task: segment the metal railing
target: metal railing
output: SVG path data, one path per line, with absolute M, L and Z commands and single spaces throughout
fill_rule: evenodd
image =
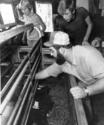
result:
M 8 81 L 4 87 L 0 92 L 2 101 L 0 107 L 0 112 L 1 118 L 2 118 L 6 108 L 11 101 L 13 97 L 15 94 L 17 87 L 21 85 L 21 82 L 24 78 L 25 76 L 25 80 L 22 87 L 17 99 L 13 107 L 13 109 L 8 118 L 7 122 L 4 124 L 1 125 L 25 125 L 27 123 L 30 111 L 31 108 L 34 100 L 33 101 L 34 97 L 38 83 L 38 81 L 34 79 L 36 71 L 40 68 L 41 64 L 42 56 L 41 54 L 42 50 L 42 40 L 40 39 L 34 46 L 31 51 L 27 54 L 21 63 L 14 72 L 11 77 Z M 28 28 L 30 28 L 29 25 L 26 29 L 23 25 L 22 28 L 18 29 L 17 32 L 15 30 L 15 35 L 14 33 L 11 37 L 7 36 L 5 39 L 10 39 L 10 38 L 25 30 Z M 21 123 L 19 120 L 21 119 L 21 115 L 23 112 L 25 106 L 25 111 L 23 116 L 22 114 L 23 120 L 22 118 Z M 26 78 L 25 75 L 28 70 L 30 72 L 26 75 L 28 76 Z M 2 42 L 6 41 L 4 39 L 3 38 Z M 23 26 L 24 28 L 24 30 L 23 31 Z M 5 34 L 4 32 L 3 34 Z M 1 33 L 0 35 L 2 35 Z M 9 88 L 9 90 L 7 89 Z M 8 93 L 7 91 L 8 90 Z

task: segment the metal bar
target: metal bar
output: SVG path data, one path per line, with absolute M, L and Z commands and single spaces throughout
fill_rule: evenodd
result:
M 23 100 L 23 96 L 24 92 L 25 91 L 28 84 L 31 79 L 31 75 L 35 72 L 37 71 L 36 70 L 36 63 L 39 62 L 39 55 L 37 59 L 38 60 L 36 60 L 34 65 L 31 71 L 30 75 L 29 75 L 24 87 L 23 88 L 18 100 L 16 105 L 13 111 L 13 113 L 12 113 L 7 125 L 11 125 L 11 124 L 13 121 L 18 109 L 20 105 L 22 100 Z M 35 70 L 34 72 L 34 70 L 34 68 Z M 37 63 L 37 65 L 38 65 L 38 64 Z M 34 77 L 34 76 L 33 75 L 33 77 Z
M 25 111 L 24 118 L 23 119 L 21 125 L 26 125 L 27 122 L 28 120 L 29 114 L 33 103 L 33 96 L 34 96 L 34 93 L 36 93 L 34 92 L 34 89 L 36 90 L 38 84 L 38 81 L 35 84 L 34 88 L 32 90 L 30 97 L 29 97 L 30 103 L 27 104 L 27 107 Z M 34 93 L 33 93 L 34 92 Z
M 21 105 L 16 117 L 14 122 L 13 125 L 17 125 L 20 115 L 22 111 L 23 105 L 24 107 L 25 100 L 23 99 L 24 100 Z M 36 72 L 36 68 L 35 71 L 33 72 Z M 32 84 L 32 83 L 33 82 L 29 83 Z M 26 99 L 25 96 L 24 98 Z M 38 60 L 38 62 L 39 62 L 39 61 Z M 34 75 L 33 76 L 34 78 Z M 25 95 L 26 97 L 26 94 Z
M 17 74 L 21 71 L 21 73 L 20 74 L 17 79 L 13 77 L 18 76 L 16 74 L 12 77 L 10 81 L 11 82 L 15 79 L 16 79 L 14 84 L 11 89 L 8 93 L 8 94 L 5 98 L 1 106 L 0 107 L 1 107 L 0 110 L 1 115 L 4 110 L 7 104 L 10 100 L 12 98 L 13 94 L 14 93 L 16 88 L 19 84 L 26 70 L 30 63 L 30 61 L 29 63 L 30 59 L 27 63 L 25 61 L 25 65 L 24 68 L 22 66 L 21 68 L 17 73 Z M 21 110 L 21 112 L 24 105 L 22 105 L 23 103 L 22 104 L 22 99 L 25 99 L 20 96 L 20 100 L 19 98 L 20 102 L 19 100 L 17 104 L 15 107 L 15 109 L 12 114 L 13 114 L 10 118 L 9 122 L 8 120 L 8 125 L 11 125 L 12 122 L 14 117 L 16 116 L 14 115 L 18 112 L 16 112 L 18 109 L 21 103 L 22 107 Z M 37 61 L 38 61 L 39 64 L 39 61 L 37 60 L 34 65 L 31 71 L 29 76 L 29 80 L 27 80 L 27 85 L 28 83 L 32 78 L 32 80 L 35 78 L 33 78 L 35 74 L 36 70 L 37 69 L 35 65 L 36 65 Z M 36 51 L 39 47 L 38 45 L 37 48 L 36 47 L 36 45 L 32 50 L 28 55 L 26 58 L 26 61 L 32 57 L 29 56 L 33 55 L 32 56 L 37 52 Z M 7 89 L 6 88 L 7 88 L 8 88 L 8 84 L 7 85 L 7 87 L 5 87 L 5 88 L 2 92 L 3 92 L 3 95 L 5 93 Z M 25 92 L 25 89 L 22 91 L 22 95 L 24 90 Z M 35 48 L 36 50 L 35 51 L 36 52 L 33 51 Z M 28 118 L 28 115 L 25 117 Z M 23 68 L 22 72 L 21 70 L 22 68 Z M 31 84 L 30 87 L 28 88 L 31 88 Z M 25 86 L 26 89 L 27 86 Z M 17 121 L 18 123 L 18 118 Z M 9 84 L 12 85 L 10 83 Z M 27 97 L 26 95 L 25 97 Z M 40 43 L 39 44 L 40 46 Z M 32 82 L 31 83 L 32 85 Z M 28 93 L 27 94 L 28 96 Z M 19 110 L 20 112 L 20 109 Z
M 28 58 L 26 57 L 15 71 L 9 80 L 4 87 L 1 92 L 1 98 L 2 98 L 9 87 L 14 79 L 16 78 L 21 70 L 25 64 Z
M 25 91 L 27 87 L 29 82 L 30 82 L 30 75 L 29 75 L 22 90 L 22 92 L 21 92 L 17 102 L 15 108 L 14 108 L 9 120 L 8 121 L 7 125 L 11 125 L 13 121 L 18 109 L 20 105 L 22 100 L 23 100 L 23 96 Z
M 25 114 L 26 114 L 26 117 L 23 124 L 24 125 L 27 123 L 29 115 L 33 102 L 32 96 L 31 94 L 30 100 L 30 104 L 29 102 L 27 110 Z M 21 123 L 21 125 L 22 125 L 22 124 Z
M 32 106 L 33 100 L 34 98 L 31 99 L 31 104 L 30 104 L 28 109 L 27 112 L 25 112 L 24 118 L 21 125 L 26 125 L 28 120 L 29 114 Z M 38 81 L 37 81 L 32 90 L 32 94 L 31 92 L 33 98 L 34 96 L 38 85 Z M 35 75 L 35 71 L 33 77 L 33 79 Z
M 27 67 L 29 66 L 30 62 L 28 61 L 19 75 L 14 84 L 5 98 L 3 102 L 0 106 L 0 113 L 1 115 L 4 109 L 5 109 L 6 105 L 10 100 L 12 98 L 14 91 L 15 93 L 16 88 L 21 80 L 23 76 L 26 71 Z
M 31 81 L 28 87 L 24 97 L 20 107 L 17 114 L 15 119 L 13 123 L 13 125 L 17 125 L 20 115 L 22 111 L 24 105 L 29 91 L 32 84 L 32 83 Z
M 51 52 L 49 48 L 42 48 L 42 53 L 45 54 L 50 54 Z
M 0 33 L 0 45 L 4 43 L 9 39 L 23 32 L 24 31 L 28 30 L 28 29 L 34 25 L 30 24 L 27 24 L 29 25 L 19 25 L 15 27 L 14 27 L 11 29 Z
M 33 91 L 33 95 L 32 96 L 34 97 L 35 95 L 36 90 L 38 85 L 38 80 L 34 86 Z M 29 110 L 26 118 L 24 121 L 25 123 L 22 125 L 26 125 L 27 123 L 30 111 L 30 110 Z M 30 106 L 30 108 L 28 109 L 31 109 L 32 106 Z M 33 101 L 34 98 L 33 97 L 32 100 Z M 35 75 L 35 74 L 34 73 L 34 75 Z
M 6 66 L 10 65 L 10 62 L 0 62 L 0 66 Z
M 0 93 L 1 93 L 1 98 L 2 98 L 9 87 L 14 79 L 16 78 L 21 70 L 21 69 L 26 62 L 29 57 L 30 59 L 30 54 L 32 54 L 33 53 L 33 54 L 36 53 L 36 51 L 39 47 L 38 45 L 35 51 L 34 48 L 32 50 L 28 55 L 26 58 L 25 56 L 25 58 L 17 69 L 14 73 L 9 80 Z M 35 52 L 34 53 L 33 52 L 34 49 Z M 40 43 L 39 44 L 40 46 Z
M 38 45 L 39 44 L 40 46 L 41 41 L 41 37 L 35 44 L 30 53 L 29 54 L 30 57 Z
M 22 111 L 23 107 L 25 103 L 25 101 L 29 91 L 32 84 L 32 82 L 30 82 L 29 87 L 27 89 L 26 93 L 24 97 L 21 105 L 19 110 L 17 114 L 14 122 L 13 125 L 17 125 L 20 115 Z M 33 75 L 33 77 L 34 77 L 34 76 Z
M 40 42 L 38 46 L 36 47 L 38 48 L 34 48 L 36 49 L 31 53 L 31 56 L 33 56 L 39 48 Z

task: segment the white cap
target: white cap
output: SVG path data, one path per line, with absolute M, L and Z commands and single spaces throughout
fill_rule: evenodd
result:
M 44 45 L 50 47 L 48 46 L 59 45 L 62 46 L 60 45 L 65 46 L 66 46 L 70 44 L 70 39 L 67 33 L 60 31 L 55 32 L 51 33 L 50 40 L 49 42 L 44 43 Z

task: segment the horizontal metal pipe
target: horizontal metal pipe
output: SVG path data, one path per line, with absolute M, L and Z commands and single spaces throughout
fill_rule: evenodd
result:
M 33 60 L 33 58 L 36 52 L 39 48 L 39 46 L 37 46 L 37 47 L 31 55 L 31 59 Z
M 15 108 L 14 109 L 12 114 L 9 120 L 7 125 L 11 125 L 12 122 L 14 118 L 16 113 L 17 113 L 17 110 L 20 105 L 20 104 L 23 99 L 23 94 L 32 76 L 30 75 L 32 75 L 34 71 L 34 67 L 36 69 L 35 67 L 37 62 L 39 62 L 39 55 L 38 57 L 31 71 L 32 71 L 28 78 L 24 87 L 21 93 Z M 38 65 L 38 64 L 37 63 L 37 65 Z M 33 75 L 33 77 L 34 77 L 34 76 Z
M 36 43 L 29 54 L 30 57 L 34 51 L 38 45 L 39 47 L 41 43 L 41 37 Z
M 32 82 L 30 82 L 25 94 L 25 95 L 22 102 L 17 114 L 15 119 L 13 123 L 13 125 L 17 125 L 20 115 L 22 111 L 24 105 L 29 91 L 31 86 L 32 86 Z
M 22 102 L 17 114 L 15 119 L 13 123 L 13 125 L 17 125 L 20 115 L 22 111 L 24 105 L 29 91 L 32 84 L 32 83 L 31 81 L 28 87 L 25 95 Z M 32 94 L 31 97 L 33 96 Z M 37 85 L 39 84 L 35 84 Z M 36 87 L 38 86 L 34 86 Z M 31 101 L 27 101 L 29 102 Z M 29 104 L 30 104 L 31 103 L 29 103 Z
M 40 42 L 39 44 L 36 49 L 36 50 L 35 50 L 33 49 L 36 47 L 34 47 L 28 55 L 28 56 L 25 57 L 25 58 L 20 65 L 15 71 L 9 80 L 4 87 L 0 93 L 1 93 L 1 98 L 2 98 L 9 87 L 14 79 L 16 78 L 21 70 L 25 64 L 28 58 L 30 58 L 30 56 L 33 52 L 33 50 L 35 51 L 34 53 L 36 53 L 37 50 L 39 48 Z
M 30 112 L 34 99 L 33 97 L 34 97 L 38 84 L 38 80 L 36 83 L 35 81 L 35 84 L 32 90 L 30 98 L 31 100 L 30 99 L 30 104 L 27 104 L 27 110 L 25 110 L 24 118 L 23 119 L 21 125 L 26 125 L 27 123 Z M 33 76 L 34 77 L 36 72 L 35 71 Z
M 24 123 L 20 125 L 26 125 L 28 120 L 29 114 L 32 106 L 32 102 L 29 106 L 29 109 L 27 113 L 25 113 L 25 115 L 24 122 L 21 123 Z M 32 97 L 31 102 L 35 101 L 34 100 L 34 98 L 32 98 L 36 95 L 35 94 L 38 84 L 38 79 L 34 86 L 32 90 Z M 34 73 L 33 78 L 35 75 Z
M 14 109 L 13 110 L 13 111 L 8 121 L 7 125 L 11 125 L 13 121 L 19 107 L 23 99 L 23 96 L 26 89 L 30 81 L 30 74 L 27 79 L 21 92 L 17 102 Z
M 0 66 L 7 66 L 11 64 L 8 62 L 2 62 L 1 64 L 0 62 Z
M 30 73 L 30 74 L 32 78 L 32 74 L 35 68 L 36 71 L 37 67 L 36 69 L 37 63 L 39 63 L 40 59 L 39 61 L 40 56 L 41 55 L 39 55 L 36 60 L 34 65 L 33 66 L 33 67 Z
M 8 102 L 9 100 L 10 102 L 11 97 L 12 97 L 14 92 L 16 88 L 17 87 L 13 85 L 13 86 L 4 100 L 1 107 L 0 113 L 2 113 L 5 108 L 5 107 Z M 22 72 L 24 69 L 23 75 L 21 71 L 21 75 L 19 75 L 14 84 L 17 83 L 17 85 L 18 85 L 21 79 L 21 77 L 19 76 L 24 75 L 25 71 L 27 68 L 29 64 L 29 60 L 26 64 L 28 64 L 26 68 L 24 67 L 25 68 L 21 67 L 22 68 L 23 68 Z M 3 88 L 5 88 L 2 92 L 2 94 L 3 92 L 2 97 L 3 95 L 4 94 L 9 86 L 10 85 L 12 85 L 9 83 L 9 85 L 8 83 L 6 87 Z M 28 55 L 34 55 L 36 51 L 39 47 L 38 45 L 36 49 L 34 53 L 34 50 L 33 53 L 27 55 L 29 56 L 26 57 L 27 59 L 31 57 Z M 15 78 L 15 74 L 13 74 L 13 77 L 11 77 L 10 81 L 7 82 L 10 82 L 12 82 Z M 34 64 L 33 71 L 35 69 L 35 65 Z M 31 78 L 32 73 L 32 71 L 30 76 Z M 16 70 L 19 71 L 15 73 L 19 74 L 17 73 L 20 71 Z M 16 111 L 17 110 L 13 111 L 16 112 Z M 13 119 L 12 116 L 11 118 Z M 25 64 L 25 66 L 26 66 L 26 65 Z M 21 69 L 20 68 L 20 70 L 21 70 Z M 17 75 L 16 74 L 16 76 L 17 76 Z M 20 79 L 19 80 L 19 78 L 20 78 Z M 32 77 L 32 79 L 33 79 L 33 78 Z M 5 102 L 5 100 L 6 100 L 6 101 Z M 18 104 L 19 104 L 19 103 L 18 102 Z M 15 113 L 14 112 L 14 114 L 15 114 Z M 10 123 L 9 122 L 9 124 L 10 124 Z
M 23 69 L 16 80 L 12 87 L 9 91 L 5 98 L 0 106 L 0 114 L 2 114 L 2 113 L 5 108 L 7 103 L 9 102 L 13 95 L 16 89 L 16 88 L 20 82 L 23 77 L 24 73 L 25 73 L 28 66 L 29 66 L 30 62 L 28 61 L 25 65 Z
M 33 88 L 32 91 L 29 97 L 29 102 L 28 100 L 27 106 L 25 110 L 24 116 L 22 121 L 21 125 L 25 125 L 28 119 L 29 114 L 33 103 Z M 37 81 L 36 84 L 37 86 Z
M 9 80 L 4 87 L 1 92 L 1 98 L 2 98 L 9 87 L 14 79 L 16 78 L 25 64 L 28 58 L 29 57 L 25 57 L 25 58 L 19 66 L 15 71 Z
M 30 104 L 27 104 L 27 110 L 25 110 L 24 118 L 23 119 L 21 125 L 26 125 L 26 124 L 28 120 L 29 114 L 33 103 L 33 99 L 35 98 L 33 98 L 35 94 L 38 84 L 38 80 L 36 80 L 35 84 L 32 90 L 30 97 Z M 34 75 L 33 78 L 35 75 L 34 73 Z
M 24 31 L 28 30 L 30 28 L 34 26 L 32 24 L 28 24 L 26 25 L 19 25 L 12 28 L 11 29 L 0 33 L 0 45 L 4 44 L 5 43 L 9 41 L 6 41 L 17 35 L 23 32 Z
M 25 120 L 23 124 L 24 125 L 28 124 L 27 123 L 30 112 L 33 102 L 33 99 L 29 105 L 29 108 L 27 113 L 26 116 Z M 22 124 L 21 123 L 21 125 L 22 125 Z

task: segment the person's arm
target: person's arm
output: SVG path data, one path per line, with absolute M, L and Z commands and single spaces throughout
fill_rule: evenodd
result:
M 89 95 L 93 95 L 98 94 L 102 92 L 104 92 L 104 78 L 103 78 L 99 80 L 98 81 L 91 85 L 86 88 L 88 92 Z
M 74 98 L 77 99 L 85 98 L 87 95 L 90 96 L 97 94 L 99 94 L 103 92 L 104 92 L 104 78 L 101 79 L 91 85 L 87 86 L 89 87 L 83 88 L 82 88 L 78 86 L 71 88 L 70 91 Z
M 50 77 L 50 76 L 46 69 L 41 71 L 37 73 L 36 72 L 35 79 L 44 79 Z
M 88 42 L 92 29 L 93 24 L 88 11 L 83 7 L 79 7 L 78 9 L 77 7 L 77 12 L 82 18 L 84 22 L 85 20 L 85 22 L 87 26 L 86 32 L 83 39 L 82 44 L 84 45 L 88 44 Z
M 86 44 L 87 43 L 91 33 L 93 24 L 92 23 L 91 18 L 90 20 L 90 16 L 87 16 L 85 19 L 85 21 L 87 25 L 87 29 L 85 35 L 83 39 L 83 43 L 81 44 Z
M 35 20 L 37 20 L 39 28 L 38 26 L 38 28 L 43 32 L 46 30 L 46 27 L 43 21 L 40 16 L 36 14 Z
M 18 17 L 20 21 L 24 22 L 24 18 L 22 13 L 19 7 L 19 5 L 16 6 L 16 12 L 17 10 Z
M 63 15 L 65 11 L 66 5 L 65 0 L 60 0 L 57 11 L 60 15 Z
M 62 72 L 61 66 L 59 66 L 59 65 L 55 63 L 45 69 L 37 73 L 36 74 L 35 79 L 43 79 L 47 78 L 51 76 L 56 77 Z

